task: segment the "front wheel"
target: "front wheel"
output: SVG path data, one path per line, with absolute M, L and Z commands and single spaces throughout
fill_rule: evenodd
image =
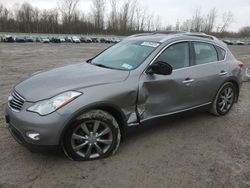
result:
M 235 102 L 236 96 L 237 96 L 236 89 L 233 83 L 229 82 L 223 84 L 219 91 L 218 92 L 212 104 L 210 111 L 213 114 L 217 116 L 221 116 L 226 115 L 230 111 L 233 106 Z
M 113 116 L 106 112 L 101 110 L 92 110 L 78 117 L 68 128 L 64 137 L 63 144 L 63 148 L 65 153 L 70 159 L 75 160 L 91 160 L 104 158 L 109 156 L 115 153 L 119 146 L 120 142 L 120 136 L 121 138 L 120 129 L 118 124 Z

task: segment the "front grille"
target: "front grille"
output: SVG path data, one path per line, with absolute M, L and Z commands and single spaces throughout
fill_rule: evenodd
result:
M 19 111 L 18 112 L 22 109 L 22 107 L 25 101 L 25 99 L 16 92 L 14 91 L 11 95 L 9 102 L 9 106 L 15 111 Z

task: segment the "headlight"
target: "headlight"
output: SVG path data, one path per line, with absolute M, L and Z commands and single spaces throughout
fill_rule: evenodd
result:
M 50 99 L 38 102 L 33 105 L 27 109 L 29 111 L 38 113 L 41 115 L 47 115 L 63 107 L 74 100 L 81 95 L 82 95 L 82 93 L 74 91 L 69 91 L 64 93 L 63 93 L 56 96 Z

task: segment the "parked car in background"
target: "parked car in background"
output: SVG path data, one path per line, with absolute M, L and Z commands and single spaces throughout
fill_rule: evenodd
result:
M 228 45 L 233 45 L 234 43 L 230 40 L 224 40 L 222 41 Z
M 120 42 L 121 40 L 117 38 L 112 38 L 111 41 L 112 43 L 116 43 L 115 44 Z
M 104 38 L 100 38 L 100 43 L 106 43 L 106 39 Z
M 53 36 L 50 40 L 50 42 L 55 43 L 61 43 L 61 42 L 60 38 L 54 37 Z
M 33 38 L 30 36 L 25 36 L 25 42 L 34 42 Z
M 15 42 L 15 41 L 14 37 L 10 35 L 7 35 L 2 38 L 3 42 L 6 42 L 11 43 Z
M 21 43 L 30 42 L 34 42 L 33 38 L 29 36 L 16 36 L 15 41 L 16 42 Z
M 40 37 L 36 37 L 35 42 L 41 42 L 41 38 Z
M 73 42 L 71 37 L 66 36 L 65 39 L 66 42 L 72 43 Z
M 112 43 L 112 39 L 110 38 L 105 38 L 105 43 Z
M 151 33 L 131 36 L 114 45 L 95 57 L 85 62 L 35 74 L 29 78 L 16 85 L 8 99 L 8 105 L 6 105 L 6 120 L 10 133 L 21 143 L 31 149 L 44 148 L 62 148 L 66 156 L 74 160 L 89 160 L 105 158 L 115 153 L 120 145 L 121 138 L 125 138 L 127 127 L 136 126 L 142 126 L 146 122 L 161 117 L 168 116 L 182 112 L 200 108 L 208 110 L 216 116 L 223 116 L 227 114 L 238 100 L 241 86 L 242 68 L 243 64 L 236 59 L 224 43 L 214 37 L 203 34 L 192 33 L 172 34 L 163 34 Z
M 81 37 L 80 41 L 81 39 L 81 42 L 86 43 L 92 43 L 92 39 L 88 37 Z
M 15 42 L 20 43 L 25 43 L 26 41 L 24 36 L 18 36 L 15 38 Z
M 50 43 L 50 39 L 46 37 L 41 37 L 41 43 Z
M 99 43 L 99 39 L 95 37 L 92 37 L 91 39 L 93 43 Z
M 63 37 L 59 37 L 60 42 L 62 43 L 66 42 L 65 38 Z
M 245 45 L 245 43 L 239 40 L 234 40 L 233 43 L 235 45 Z
M 81 41 L 78 37 L 74 36 L 72 37 L 71 38 L 73 43 L 81 43 Z

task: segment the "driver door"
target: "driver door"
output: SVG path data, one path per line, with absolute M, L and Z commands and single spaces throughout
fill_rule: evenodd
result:
M 173 68 L 172 74 L 168 75 L 163 75 L 151 74 L 143 73 L 140 78 L 139 85 L 139 90 L 138 103 L 137 107 L 139 115 L 142 121 L 148 119 L 159 116 L 171 114 L 179 111 L 184 110 L 193 106 L 195 99 L 194 95 L 195 89 L 195 85 L 190 65 L 190 61 L 192 61 L 190 54 L 190 42 L 180 42 L 172 45 L 162 52 L 157 58 L 155 62 L 161 61 L 170 64 Z

